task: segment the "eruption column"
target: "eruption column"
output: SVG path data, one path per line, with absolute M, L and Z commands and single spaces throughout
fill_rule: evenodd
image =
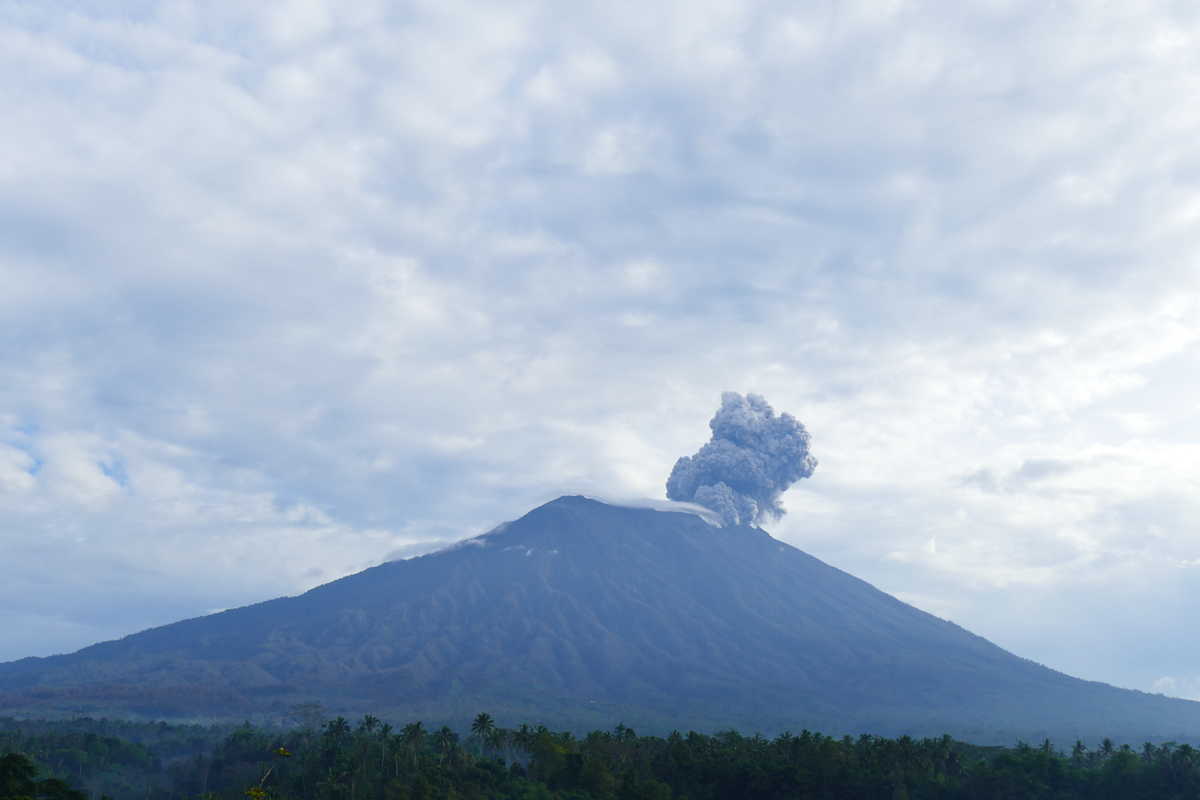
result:
M 694 455 L 681 457 L 676 463 L 667 482 L 668 499 L 696 503 L 716 511 L 728 525 L 753 524 L 767 518 L 779 519 L 785 512 L 779 501 L 782 493 L 793 483 L 812 474 L 818 462 L 809 452 L 810 435 L 802 424 L 788 413 L 777 414 L 760 395 L 724 392 L 720 408 L 711 421 L 712 439 Z

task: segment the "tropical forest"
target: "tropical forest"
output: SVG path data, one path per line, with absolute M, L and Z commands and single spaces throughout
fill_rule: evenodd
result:
M 429 729 L 419 720 L 396 726 L 369 714 L 354 722 L 338 717 L 317 722 L 309 708 L 306 720 L 290 726 L 200 726 L 84 718 L 54 722 L 0 719 L 0 800 L 184 800 L 501 800 L 733 800 L 739 798 L 850 800 L 1040 800 L 1177 800 L 1200 797 L 1200 750 L 1171 743 L 1117 746 L 1107 739 L 1090 748 L 1080 741 L 1063 750 L 1050 741 L 986 747 L 940 738 L 833 737 L 807 731 L 768 737 L 726 731 L 710 735 L 692 732 L 647 737 L 624 725 L 580 734 L 524 724 L 507 729 L 483 712 L 461 731 L 445 726 Z

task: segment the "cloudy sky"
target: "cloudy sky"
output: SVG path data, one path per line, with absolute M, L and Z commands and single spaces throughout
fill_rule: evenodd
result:
M 782 499 L 790 512 L 771 533 L 1019 654 L 1083 677 L 1200 699 L 1200 292 L 1200 16 L 1194 3 L 846 0 L 810 3 L 288 2 L 0 0 L 0 631 L 0 660 L 65 651 L 146 627 L 286 593 L 483 531 L 561 493 L 661 497 L 674 459 L 702 445 L 723 389 L 758 393 L 806 423 L 820 467 Z

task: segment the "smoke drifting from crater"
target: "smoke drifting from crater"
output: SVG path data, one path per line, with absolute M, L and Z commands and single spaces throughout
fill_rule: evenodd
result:
M 818 462 L 809 452 L 810 435 L 802 424 L 788 413 L 777 415 L 761 395 L 724 392 L 720 409 L 710 422 L 713 438 L 694 455 L 682 457 L 676 462 L 667 482 L 667 497 L 672 500 L 692 502 L 711 509 L 719 514 L 727 525 L 752 524 L 768 518 L 777 519 L 786 513 L 779 501 L 782 493 L 793 483 L 812 474 Z

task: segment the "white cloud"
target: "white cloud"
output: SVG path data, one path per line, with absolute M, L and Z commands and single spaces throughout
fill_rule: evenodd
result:
M 939 7 L 901 0 L 795 8 L 776 4 L 538 5 L 418 4 L 399 16 L 383 5 L 163 3 L 153 9 L 23 4 L 0 11 L 0 84 L 11 99 L 0 166 L 0 404 L 0 527 L 11 567 L 43 582 L 35 605 L 18 587 L 3 598 L 14 619 L 56 619 L 44 641 L 15 640 L 0 657 L 19 657 L 304 587 L 397 553 L 478 533 L 559 492 L 657 495 L 676 456 L 695 451 L 722 390 L 758 391 L 808 424 L 821 467 L 787 496 L 778 535 L 1035 659 L 1147 689 L 1162 675 L 1186 675 L 1200 649 L 1156 650 L 1159 631 L 1195 618 L 1196 595 L 1187 586 L 1196 559 L 1198 306 L 1195 128 L 1199 18 L 1168 3 L 1087 8 L 1016 1 Z M 69 562 L 95 583 L 82 587 L 38 565 Z
M 36 463 L 34 459 L 28 452 L 5 444 L 0 444 L 0 492 L 7 493 L 26 493 L 35 486 L 36 480 L 33 474 Z
M 1178 678 L 1170 676 L 1163 676 L 1153 682 L 1151 691 L 1174 697 L 1179 697 L 1191 700 L 1200 701 L 1200 676 Z

